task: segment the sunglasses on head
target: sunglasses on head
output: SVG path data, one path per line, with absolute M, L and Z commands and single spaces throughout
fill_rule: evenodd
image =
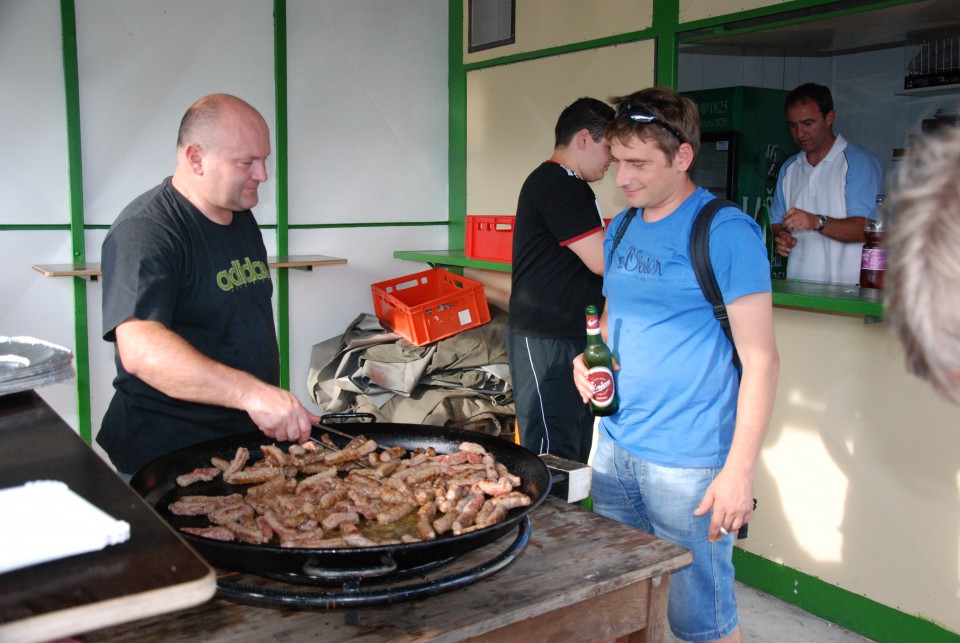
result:
M 633 121 L 646 124 L 649 123 L 658 125 L 673 135 L 681 144 L 685 142 L 684 138 L 676 129 L 669 125 L 647 107 L 643 105 L 629 103 L 625 103 L 620 105 L 617 112 L 617 116 L 625 116 Z

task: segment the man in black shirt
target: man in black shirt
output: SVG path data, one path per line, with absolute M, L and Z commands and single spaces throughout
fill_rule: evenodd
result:
M 116 344 L 115 392 L 96 439 L 125 479 L 152 460 L 184 446 L 225 435 L 258 429 L 277 441 L 305 441 L 318 417 L 306 410 L 295 396 L 279 387 L 279 356 L 271 299 L 273 290 L 262 236 L 250 208 L 258 203 L 258 185 L 267 179 L 265 161 L 270 152 L 268 125 L 254 108 L 235 96 L 216 94 L 202 98 L 187 111 L 181 123 L 177 145 L 178 160 L 174 175 L 128 204 L 112 226 L 103 244 L 103 338 Z
M 519 198 L 513 239 L 512 278 L 509 315 L 508 351 L 521 444 L 537 453 L 547 453 L 586 463 L 592 442 L 593 419 L 573 384 L 571 360 L 583 351 L 586 341 L 584 308 L 591 303 L 603 309 L 602 287 L 604 226 L 602 215 L 589 183 L 602 179 L 611 161 L 610 148 L 603 133 L 607 124 L 615 116 L 612 107 L 594 98 L 580 98 L 563 110 L 556 125 L 554 154 L 529 175 L 522 187 Z

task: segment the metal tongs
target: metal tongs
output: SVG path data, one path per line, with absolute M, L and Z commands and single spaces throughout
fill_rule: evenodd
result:
M 344 414 L 329 414 L 322 417 L 320 423 L 312 425 L 312 429 L 317 429 L 324 432 L 345 438 L 351 441 L 355 440 L 359 437 L 333 428 L 326 424 L 327 419 L 354 419 L 363 418 L 363 423 L 371 423 L 375 422 L 375 416 L 367 413 L 346 413 Z M 331 442 L 327 442 L 317 438 L 311 434 L 309 440 L 320 445 L 325 448 L 338 452 L 342 450 Z M 358 459 L 352 461 L 360 466 L 366 468 L 370 468 L 369 464 Z M 386 448 L 378 444 L 376 450 L 383 450 Z

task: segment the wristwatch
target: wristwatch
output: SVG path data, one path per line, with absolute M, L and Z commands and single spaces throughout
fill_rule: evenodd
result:
M 817 215 L 818 220 L 819 222 L 819 226 L 817 229 L 818 232 L 822 231 L 825 227 L 826 224 L 828 220 L 828 217 L 824 215 Z

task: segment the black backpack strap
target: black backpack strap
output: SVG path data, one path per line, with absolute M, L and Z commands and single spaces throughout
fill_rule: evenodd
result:
M 720 324 L 723 331 L 733 346 L 733 360 L 738 372 L 741 372 L 741 365 L 732 334 L 721 292 L 717 283 L 710 258 L 709 243 L 710 229 L 713 218 L 719 210 L 725 207 L 738 207 L 733 203 L 724 199 L 716 198 L 703 206 L 694 222 L 691 234 L 690 249 L 690 257 L 697 281 L 707 301 L 711 303 L 714 315 Z
M 625 233 L 627 228 L 637 213 L 637 208 L 631 207 L 627 212 L 621 221 L 616 231 L 608 258 L 608 262 L 612 260 L 613 254 L 621 241 Z

